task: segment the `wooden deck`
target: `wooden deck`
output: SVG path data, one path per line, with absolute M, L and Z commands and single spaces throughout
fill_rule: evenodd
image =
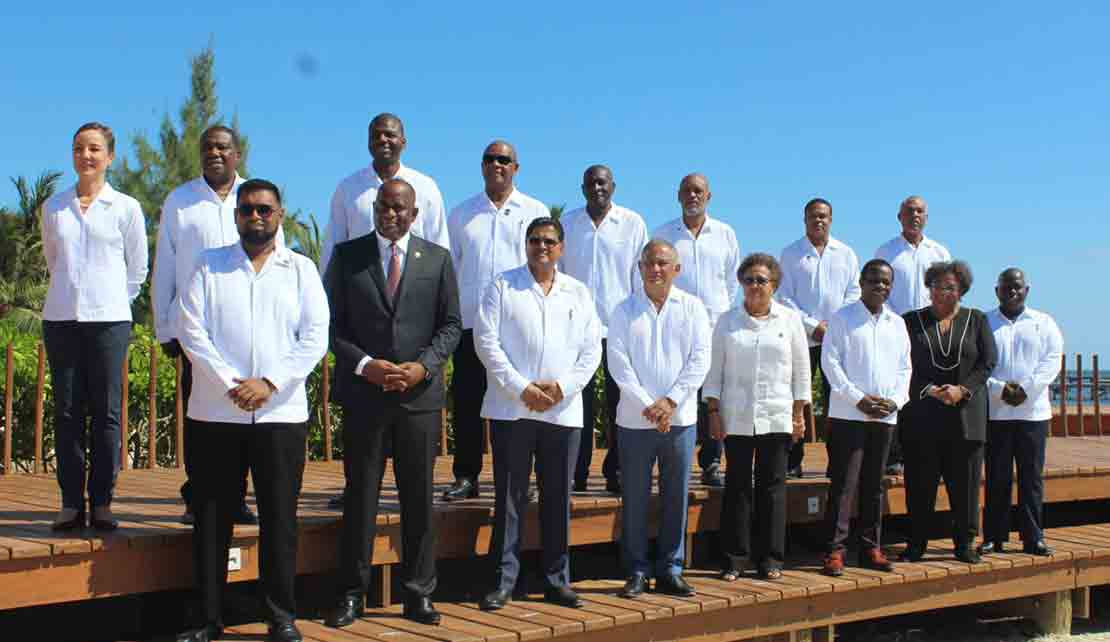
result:
M 180 469 L 124 470 L 119 479 L 114 507 L 122 528 L 104 537 L 91 532 L 58 536 L 48 530 L 59 504 L 59 493 L 53 475 L 17 475 L 0 477 L 0 577 L 6 589 L 0 593 L 0 610 L 37 605 L 188 587 L 191 583 L 191 528 L 178 523 L 182 507 L 177 491 L 184 475 Z M 341 462 L 308 464 L 300 506 L 298 573 L 318 573 L 334 568 L 341 514 L 326 507 L 327 500 L 343 487 Z M 1110 498 L 1110 438 L 1081 437 L 1049 440 L 1046 474 L 1046 502 Z M 491 529 L 492 483 L 487 461 L 480 498 L 448 505 L 437 502 L 441 558 L 462 557 L 485 553 Z M 571 545 L 611 542 L 619 538 L 619 498 L 605 494 L 599 470 L 605 452 L 595 453 L 591 492 L 573 496 Z M 805 479 L 789 481 L 790 522 L 813 522 L 823 516 L 827 481 L 819 472 L 826 468 L 823 444 L 809 444 Z M 396 491 L 387 473 L 373 563 L 386 568 L 399 560 L 399 516 L 396 510 Z M 691 488 L 688 533 L 717 530 L 720 494 L 696 483 Z M 230 581 L 257 579 L 257 527 L 239 527 L 232 544 L 242 555 L 241 569 L 230 573 Z M 906 511 L 901 479 L 890 478 L 887 493 L 888 512 L 895 515 Z M 451 458 L 442 456 L 437 463 L 437 488 L 442 489 L 451 481 Z M 534 515 L 525 536 L 526 549 L 539 545 Z M 942 488 L 937 507 L 948 508 Z M 1094 541 L 1099 526 L 1083 534 Z M 819 589 L 804 588 L 807 595 Z

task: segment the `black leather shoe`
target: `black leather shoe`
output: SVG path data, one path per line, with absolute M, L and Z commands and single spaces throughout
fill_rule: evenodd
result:
M 512 591 L 508 589 L 497 589 L 485 595 L 480 601 L 479 606 L 482 611 L 491 611 L 503 608 L 512 598 Z
M 430 598 L 425 596 L 408 598 L 405 602 L 403 610 L 403 616 L 416 622 L 428 625 L 439 625 L 441 619 L 440 614 L 436 611 Z
M 631 599 L 638 597 L 644 593 L 646 589 L 647 581 L 645 575 L 641 573 L 635 573 L 628 577 L 624 586 L 619 593 L 620 597 Z
M 1005 542 L 1001 541 L 984 541 L 978 547 L 977 551 L 980 555 L 993 554 L 1001 554 L 1005 552 Z
M 976 564 L 981 562 L 981 558 L 978 553 L 969 546 L 959 546 L 954 550 L 954 555 L 957 560 L 967 563 Z
M 664 575 L 656 578 L 654 588 L 654 592 L 672 596 L 685 597 L 693 596 L 697 593 L 692 586 L 680 575 Z
M 892 463 L 887 466 L 885 470 L 885 474 L 891 476 L 904 476 L 904 465 L 900 463 Z
M 572 489 L 574 493 L 584 493 L 588 491 L 587 482 L 579 482 L 575 481 L 573 485 L 573 489 Z
M 75 516 L 71 519 L 63 521 L 56 521 L 52 523 L 51 530 L 57 532 L 77 530 L 83 529 L 86 525 L 86 512 L 82 509 L 77 512 Z
M 89 520 L 89 524 L 92 529 L 99 531 L 109 532 L 118 529 L 119 524 L 117 519 L 112 518 L 110 510 L 102 511 L 102 516 L 98 519 L 96 508 L 90 509 Z
M 622 487 L 619 478 L 607 478 L 606 483 L 606 491 L 611 494 L 616 495 L 622 495 Z
M 234 519 L 234 524 L 245 525 L 257 525 L 259 520 L 244 501 Z
M 447 502 L 465 499 L 477 498 L 479 494 L 479 487 L 476 481 L 471 480 L 467 478 L 461 478 L 456 480 L 450 488 L 444 492 L 442 499 Z
M 576 593 L 567 586 L 548 586 L 544 592 L 544 601 L 568 608 L 580 608 L 582 604 L 580 599 Z
M 195 628 L 179 634 L 174 638 L 175 642 L 208 642 L 219 639 L 223 634 L 223 627 L 215 624 L 210 624 L 205 627 Z
M 1039 556 L 1051 556 L 1055 550 L 1047 546 L 1043 540 L 1038 540 L 1031 545 L 1026 543 L 1023 547 L 1023 553 Z
M 713 463 L 707 469 L 703 470 L 702 477 L 702 484 L 711 487 L 723 487 L 723 483 L 720 476 L 719 464 Z
M 911 544 L 902 551 L 898 558 L 900 562 L 918 562 L 923 559 L 925 552 L 925 546 Z
M 804 477 L 804 473 L 802 468 L 799 464 L 799 466 L 791 468 L 787 471 L 787 477 L 797 478 L 800 479 Z
M 327 506 L 329 509 L 340 510 L 344 507 L 345 498 L 345 494 L 341 492 L 329 499 L 327 503 Z
M 293 623 L 289 622 L 288 623 L 270 624 L 267 638 L 269 642 L 303 642 L 303 637 L 301 633 Z
M 325 616 L 324 622 L 326 626 L 333 628 L 342 628 L 350 625 L 363 614 L 364 606 L 364 598 L 345 595 L 340 600 L 337 606 L 328 612 Z

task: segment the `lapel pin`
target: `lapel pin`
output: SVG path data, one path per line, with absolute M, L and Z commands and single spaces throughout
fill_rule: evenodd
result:
M 419 258 L 421 257 L 421 253 L 419 251 L 415 251 L 413 255 L 414 258 Z

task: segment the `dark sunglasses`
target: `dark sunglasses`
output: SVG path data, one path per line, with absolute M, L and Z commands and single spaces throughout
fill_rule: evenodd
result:
M 269 219 L 278 209 L 266 204 L 258 205 L 244 204 L 238 206 L 236 210 L 239 216 L 246 218 L 250 217 L 253 213 L 257 213 L 261 219 Z
M 482 156 L 482 163 L 485 164 L 496 163 L 503 166 L 508 166 L 514 163 L 513 157 L 506 155 L 500 155 L 486 154 Z
M 753 277 L 749 276 L 741 279 L 744 284 L 748 286 L 765 286 L 771 283 L 770 279 L 762 277 Z
M 556 245 L 560 242 L 559 240 L 550 238 L 542 237 L 528 237 L 527 242 L 531 245 L 543 245 L 547 247 L 552 247 Z

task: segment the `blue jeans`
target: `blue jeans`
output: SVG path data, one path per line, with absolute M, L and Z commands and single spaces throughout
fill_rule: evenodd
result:
M 654 576 L 681 575 L 684 564 L 684 541 L 688 502 L 689 475 L 696 437 L 696 425 L 672 426 L 669 432 L 661 433 L 654 429 L 630 429 L 621 427 L 619 442 L 622 482 L 622 528 L 621 543 L 623 562 L 628 574 L 640 573 L 651 576 L 648 555 L 649 504 L 654 463 L 659 460 L 660 511 Z
M 80 510 L 84 506 L 86 486 L 86 446 L 89 451 L 87 482 L 89 498 L 93 506 L 110 506 L 121 459 L 121 428 L 122 368 L 130 337 L 131 321 L 106 322 L 43 321 L 43 339 L 50 367 L 55 406 L 54 418 L 57 480 L 61 489 L 63 507 Z M 86 438 L 86 417 L 91 418 L 91 427 Z

